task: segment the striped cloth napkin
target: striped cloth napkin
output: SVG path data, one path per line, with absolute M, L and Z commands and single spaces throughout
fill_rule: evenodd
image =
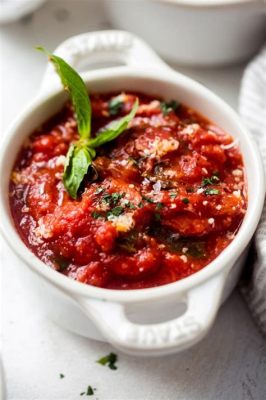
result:
M 266 172 L 266 45 L 261 52 L 248 66 L 244 74 L 240 93 L 239 110 L 242 119 L 254 137 L 261 152 Z M 248 279 L 248 283 L 244 282 L 242 289 L 245 298 L 251 311 L 253 316 L 264 335 L 266 335 L 266 202 L 265 202 L 263 211 L 260 222 L 256 231 L 247 262 L 246 271 Z

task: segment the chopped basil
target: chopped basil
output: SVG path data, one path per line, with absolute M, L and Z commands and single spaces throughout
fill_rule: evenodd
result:
M 168 102 L 161 101 L 160 106 L 162 112 L 164 116 L 168 114 L 168 113 L 176 110 L 180 105 L 180 104 L 173 100 L 172 100 Z
M 204 178 L 202 181 L 201 186 L 204 187 L 208 185 L 211 185 L 212 183 L 210 178 Z
M 121 215 L 123 213 L 124 209 L 122 206 L 118 206 L 111 209 L 111 210 L 107 212 L 107 220 L 112 219 L 112 217 L 116 217 Z
M 113 116 L 117 115 L 121 110 L 123 105 L 123 101 L 121 100 L 121 96 L 118 96 L 113 98 L 108 102 L 108 106 L 109 114 Z
M 131 202 L 129 200 L 125 200 L 124 204 L 125 204 L 126 207 L 133 210 L 136 209 L 136 206 Z
M 214 185 L 218 183 L 219 183 L 220 180 L 218 176 L 214 175 L 212 177 L 208 178 L 204 178 L 202 181 L 202 187 L 204 187 L 210 185 Z
M 175 192 L 171 192 L 169 195 L 171 199 L 176 199 L 177 195 L 177 193 Z
M 64 374 L 60 373 L 59 375 L 60 379 L 62 379 L 66 376 Z
M 219 195 L 220 193 L 220 191 L 218 189 L 208 188 L 206 190 L 205 188 L 204 194 L 207 195 Z
M 54 261 L 57 265 L 59 267 L 58 270 L 62 272 L 63 271 L 69 266 L 70 262 L 63 257 L 59 255 L 55 257 Z
M 187 198 L 183 198 L 182 201 L 184 204 L 189 204 L 189 199 Z
M 102 198 L 102 199 L 105 203 L 110 204 L 112 200 L 112 198 L 111 194 L 104 194 Z
M 104 366 L 107 365 L 110 369 L 115 370 L 117 369 L 116 363 L 118 359 L 117 355 L 116 354 L 111 352 L 109 355 L 103 357 L 96 361 L 98 363 Z
M 176 232 L 168 228 L 164 227 L 160 225 L 156 225 L 151 228 L 149 234 L 155 237 L 159 242 L 163 243 L 167 247 L 169 251 L 179 254 L 183 254 L 182 249 L 187 248 L 186 255 L 190 256 L 194 258 L 202 258 L 206 257 L 206 247 L 204 241 L 190 238 L 182 237 Z
M 153 199 L 144 195 L 142 195 L 142 199 L 148 202 L 149 203 L 155 203 Z
M 187 254 L 195 258 L 201 258 L 206 257 L 205 243 L 203 242 L 196 242 L 196 241 L 188 244 L 188 249 Z
M 118 237 L 118 241 L 117 242 L 118 247 L 127 252 L 132 254 L 136 252 L 137 250 L 138 245 L 141 243 L 141 238 L 139 233 L 133 230 L 133 231 L 129 233 L 124 236 Z
M 96 211 L 93 211 L 91 214 L 91 216 L 95 219 L 97 219 L 103 217 L 103 215 Z
M 161 222 L 161 215 L 159 213 L 155 213 L 154 216 L 155 220 L 159 222 L 160 220 Z
M 112 193 L 111 198 L 112 196 L 112 201 L 115 203 L 117 203 L 121 198 L 125 196 L 125 193 L 118 193 L 114 192 L 116 193 Z
M 164 204 L 160 202 L 156 203 L 156 209 L 159 210 L 163 208 L 164 206 Z
M 111 194 L 108 193 L 104 194 L 102 198 L 105 203 L 109 205 L 113 205 L 115 206 L 118 202 L 119 200 L 125 196 L 125 193 L 121 193 L 115 192 Z

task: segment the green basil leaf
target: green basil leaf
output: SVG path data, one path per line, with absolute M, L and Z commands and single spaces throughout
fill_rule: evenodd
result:
M 220 193 L 220 191 L 218 189 L 208 188 L 206 190 L 205 188 L 204 194 L 207 195 L 219 195 Z
M 127 129 L 129 123 L 134 117 L 137 111 L 139 103 L 137 98 L 134 104 L 132 109 L 129 114 L 118 120 L 110 123 L 107 129 L 101 132 L 96 138 L 92 139 L 88 142 L 89 147 L 94 148 L 98 147 L 117 138 L 125 129 Z
M 160 103 L 160 107 L 163 114 L 165 116 L 170 112 L 174 111 L 178 108 L 180 104 L 175 101 L 176 100 L 172 100 L 168 102 L 161 101 L 163 102 Z
M 87 172 L 89 167 L 92 163 L 93 155 L 90 151 L 90 149 L 85 146 L 80 147 L 78 142 L 77 144 L 72 144 L 69 150 L 67 155 L 63 177 L 64 186 L 71 197 L 75 199 L 77 198 L 77 193 L 81 183 L 84 177 Z
M 113 98 L 108 102 L 108 107 L 109 113 L 112 117 L 113 116 L 117 115 L 120 111 L 122 107 L 124 102 L 121 99 L 121 95 L 120 95 Z
M 77 72 L 68 64 L 61 58 L 51 53 L 45 49 L 41 47 L 36 47 L 36 49 L 46 54 L 51 62 L 53 63 L 58 74 L 65 89 L 69 92 L 76 116 L 77 119 L 78 131 L 81 137 L 86 138 L 90 138 L 91 128 L 91 107 L 90 100 L 88 94 L 87 89 L 84 82 Z

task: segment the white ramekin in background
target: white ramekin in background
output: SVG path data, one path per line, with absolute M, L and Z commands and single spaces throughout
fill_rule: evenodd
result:
M 82 76 L 92 92 L 104 92 L 124 90 L 131 90 L 145 92 L 152 95 L 160 95 L 167 99 L 176 99 L 194 108 L 231 134 L 239 141 L 244 160 L 248 190 L 248 209 L 239 231 L 232 243 L 212 262 L 200 271 L 180 281 L 159 287 L 139 290 L 109 290 L 79 283 L 55 271 L 47 266 L 26 247 L 20 238 L 14 226 L 9 207 L 8 190 L 10 175 L 18 151 L 28 135 L 62 107 L 67 97 L 52 66 L 48 66 L 39 94 L 14 122 L 7 133 L 1 148 L 0 161 L 1 176 L 0 185 L 0 205 L 2 234 L 19 259 L 17 271 L 29 291 L 34 292 L 40 308 L 51 318 L 66 328 L 84 336 L 108 341 L 123 351 L 135 355 L 161 355 L 176 352 L 188 347 L 199 341 L 209 330 L 220 306 L 235 286 L 243 264 L 245 254 L 260 217 L 264 201 L 265 187 L 262 163 L 257 148 L 236 114 L 229 106 L 202 85 L 172 70 L 140 39 L 128 33 L 120 31 L 106 31 L 85 34 L 68 39 L 56 51 L 77 69 L 90 70 Z M 119 66 L 94 70 L 92 66 L 99 63 L 124 64 Z
M 149 43 L 161 55 L 171 62 L 188 65 L 205 66 L 212 66 L 236 63 L 246 60 L 256 53 L 266 39 L 266 0 L 129 0 L 102 0 L 107 14 L 114 27 L 128 30 L 137 34 Z
M 30 14 L 42 5 L 46 0 L 0 0 L 0 24 L 12 23 Z

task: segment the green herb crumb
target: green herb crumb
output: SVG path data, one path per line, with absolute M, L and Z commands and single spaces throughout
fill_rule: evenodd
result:
M 101 218 L 102 216 L 99 212 L 95 211 L 94 210 L 91 214 L 91 216 L 95 219 Z
M 171 192 L 169 195 L 171 199 L 176 199 L 177 195 L 177 193 L 175 192 Z
M 160 106 L 162 112 L 164 116 L 168 114 L 169 112 L 176 111 L 176 109 L 180 106 L 178 105 L 180 104 L 173 100 L 172 100 L 168 102 L 161 101 Z
M 221 192 L 217 189 L 207 188 L 206 190 L 205 188 L 204 194 L 207 195 L 219 195 L 220 193 Z
M 104 366 L 107 365 L 110 369 L 115 370 L 117 369 L 116 363 L 118 359 L 118 356 L 114 353 L 111 352 L 111 353 L 106 356 L 103 357 L 96 361 L 98 363 Z
M 187 198 L 183 198 L 182 201 L 184 204 L 189 204 L 189 199 Z
M 154 216 L 156 221 L 159 221 L 157 222 L 161 221 L 161 215 L 159 213 L 155 213 Z
M 124 204 L 125 204 L 126 207 L 133 210 L 137 208 L 136 207 L 133 203 L 128 200 L 126 200 Z
M 142 195 L 143 200 L 147 201 L 149 203 L 154 203 L 154 200 L 151 198 L 144 195 Z
M 94 395 L 94 391 L 92 387 L 89 385 L 87 388 L 86 395 L 89 396 Z
M 118 114 L 121 110 L 123 105 L 123 101 L 122 101 L 120 96 L 118 96 L 113 98 L 108 102 L 108 106 L 109 114 L 113 116 Z
M 210 185 L 214 185 L 220 182 L 220 180 L 218 176 L 217 175 L 213 175 L 209 178 L 204 178 L 202 181 L 202 187 L 204 187 Z
M 124 211 L 124 208 L 122 206 L 118 206 L 111 209 L 111 210 L 107 212 L 107 220 L 112 219 L 112 217 L 116 217 L 121 215 Z
M 81 396 L 85 396 L 83 395 L 90 396 L 94 395 L 94 393 L 96 389 L 97 388 L 93 388 L 91 387 L 93 386 L 89 385 L 86 390 L 86 391 L 81 392 L 80 395 Z

